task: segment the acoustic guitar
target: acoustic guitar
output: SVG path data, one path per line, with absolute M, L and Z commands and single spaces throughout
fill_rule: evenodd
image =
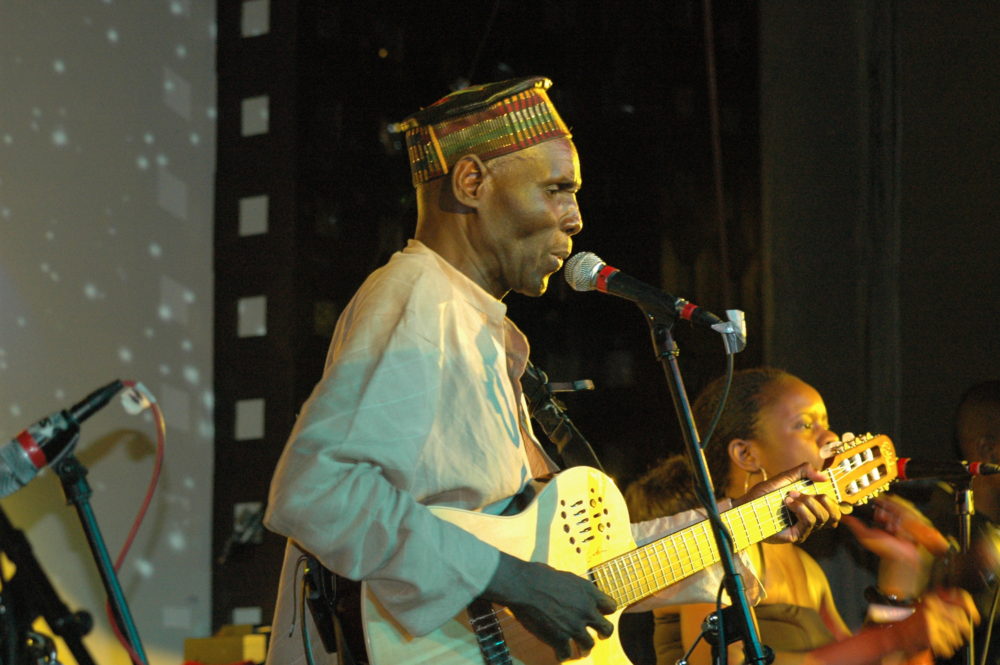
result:
M 573 467 L 555 476 L 520 513 L 510 516 L 496 516 L 446 507 L 430 508 L 438 517 L 455 524 L 510 555 L 576 573 L 616 600 L 619 609 L 607 618 L 617 626 L 618 617 L 626 607 L 719 561 L 719 554 L 707 520 L 703 520 L 639 548 L 633 540 L 625 500 L 612 479 L 590 467 Z M 382 606 L 372 592 L 362 585 L 362 619 L 370 665 L 557 665 L 555 651 L 524 628 L 505 607 L 478 600 L 433 633 L 419 638 L 408 634 Z M 800 480 L 721 514 L 738 552 L 789 527 L 794 518 L 783 502 L 789 491 L 829 495 L 844 504 L 861 504 L 885 490 L 896 477 L 896 452 L 887 436 L 869 434 L 844 443 L 827 464 L 828 482 Z M 597 639 L 591 652 L 567 662 L 589 665 L 630 665 L 615 632 L 609 639 Z

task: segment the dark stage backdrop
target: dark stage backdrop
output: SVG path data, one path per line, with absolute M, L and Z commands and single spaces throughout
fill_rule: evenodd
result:
M 761 3 L 761 175 L 765 245 L 767 249 L 765 358 L 806 378 L 824 394 L 835 429 L 889 433 L 901 455 L 936 459 L 952 457 L 951 421 L 960 394 L 973 383 L 1000 376 L 996 333 L 988 323 L 1000 310 L 996 184 L 1000 127 L 992 118 L 1000 102 L 999 45 L 990 37 L 1000 25 L 1000 13 L 993 7 L 922 0 L 911 2 L 788 3 L 766 0 Z M 845 558 L 838 561 L 820 541 L 813 549 L 839 582 L 834 588 L 849 623 L 858 624 L 864 604 L 859 591 L 867 582 Z
M 990 268 L 998 243 L 989 215 L 997 208 L 989 188 L 998 129 L 987 117 L 995 96 L 996 47 L 987 36 L 997 17 L 942 2 L 781 3 L 716 2 L 714 11 L 725 221 L 716 223 L 702 3 L 694 1 L 409 3 L 239 2 L 219 2 L 219 157 L 216 242 L 216 556 L 231 539 L 234 503 L 264 500 L 271 471 L 300 405 L 318 377 L 333 321 L 359 282 L 411 235 L 415 213 L 403 146 L 385 127 L 463 84 L 534 74 L 554 78 L 553 98 L 574 133 L 582 160 L 584 230 L 575 243 L 644 280 L 718 311 L 733 307 L 747 311 L 751 341 L 738 366 L 773 363 L 801 375 L 825 394 L 836 428 L 885 431 L 914 453 L 941 453 L 954 400 L 965 383 L 998 373 L 989 322 L 997 294 Z M 533 359 L 556 380 L 593 378 L 598 390 L 565 398 L 571 415 L 623 487 L 659 457 L 680 449 L 677 421 L 642 316 L 633 305 L 603 296 L 571 292 L 558 274 L 542 299 L 509 296 L 510 315 L 533 340 Z M 215 625 L 227 621 L 234 607 L 260 604 L 269 615 L 282 540 L 270 534 L 263 544 L 232 547 L 214 570 Z M 691 395 L 724 369 L 721 341 L 682 325 L 675 331 Z M 238 438 L 232 413 L 254 400 L 265 400 L 265 423 L 254 436 Z M 266 301 L 266 335 L 237 330 L 237 310 Z M 260 232 L 249 212 L 266 199 L 266 232 Z M 270 127 L 248 133 L 246 122 L 264 114 Z M 246 29 L 263 5 L 267 30 Z

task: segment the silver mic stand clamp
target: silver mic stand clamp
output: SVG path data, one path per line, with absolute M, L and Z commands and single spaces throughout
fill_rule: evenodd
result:
M 733 355 L 742 351 L 747 347 L 747 335 L 744 311 L 732 309 L 733 310 L 726 310 L 728 321 L 715 324 L 710 327 L 722 335 L 727 354 Z

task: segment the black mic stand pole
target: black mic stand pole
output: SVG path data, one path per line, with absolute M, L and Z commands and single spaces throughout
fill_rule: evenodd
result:
M 659 307 L 639 304 L 649 325 L 656 358 L 663 367 L 674 405 L 680 424 L 688 456 L 692 463 L 695 481 L 707 512 L 725 575 L 724 584 L 732 605 L 728 618 L 736 617 L 737 625 L 734 631 L 726 631 L 734 640 L 742 638 L 746 662 L 758 665 L 767 665 L 773 661 L 774 653 L 761 643 L 753 611 L 747 600 L 742 576 L 736 570 L 732 540 L 722 521 L 714 496 L 713 486 L 704 456 L 677 360 L 679 352 L 671 332 L 677 317 L 669 306 Z M 731 323 L 717 325 L 730 327 L 717 330 L 726 336 L 727 353 L 742 351 L 743 346 L 735 343 L 732 328 L 733 313 L 730 312 Z M 719 648 L 724 654 L 727 644 L 719 644 Z
M 68 502 L 73 504 L 76 509 L 96 562 L 112 608 L 113 614 L 130 646 L 143 664 L 149 663 L 133 620 L 95 516 L 89 501 L 92 490 L 86 478 L 87 470 L 71 453 L 65 455 L 52 469 L 59 476 Z
M 963 560 L 968 556 L 971 550 L 972 532 L 972 516 L 975 512 L 973 493 L 971 486 L 972 478 L 963 481 L 951 482 L 954 493 L 955 514 L 958 520 L 958 526 L 960 553 Z M 965 647 L 965 653 L 964 664 L 969 665 L 975 665 L 975 640 L 971 638 Z M 987 649 L 989 645 L 984 644 L 982 648 Z

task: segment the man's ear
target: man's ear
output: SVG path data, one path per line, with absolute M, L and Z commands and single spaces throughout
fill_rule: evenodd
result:
M 469 208 L 477 208 L 482 194 L 482 186 L 486 176 L 486 165 L 477 155 L 471 154 L 462 157 L 453 166 L 451 176 L 451 183 L 453 196 L 458 203 Z
M 742 439 L 734 439 L 729 443 L 728 450 L 730 459 L 736 465 L 743 470 L 749 473 L 754 473 L 759 472 L 761 468 L 754 448 L 748 440 Z

